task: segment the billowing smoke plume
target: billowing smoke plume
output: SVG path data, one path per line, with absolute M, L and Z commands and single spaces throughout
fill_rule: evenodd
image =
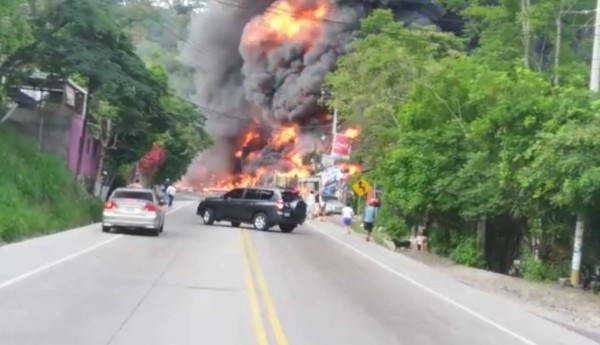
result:
M 192 22 L 189 38 L 184 50 L 184 58 L 196 71 L 197 103 L 201 105 L 208 118 L 208 129 L 216 141 L 216 148 L 201 155 L 197 162 L 206 164 L 210 159 L 210 166 L 219 170 L 230 170 L 234 168 L 226 158 L 225 152 L 233 153 L 236 137 L 254 120 L 274 126 L 288 122 L 309 123 L 323 114 L 318 102 L 324 77 L 333 68 L 338 57 L 348 52 L 353 35 L 358 27 L 359 20 L 364 17 L 374 8 L 385 7 L 393 9 L 398 19 L 407 23 L 426 24 L 434 23 L 445 14 L 428 0 L 208 0 L 208 6 L 206 11 L 197 15 Z M 287 19 L 298 22 L 296 26 L 287 26 L 281 22 Z

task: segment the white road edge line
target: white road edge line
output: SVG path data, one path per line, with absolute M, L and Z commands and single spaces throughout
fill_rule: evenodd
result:
M 0 284 L 0 290 L 33 276 L 46 270 L 83 255 L 92 251 L 115 241 L 125 236 L 121 234 L 110 238 L 104 241 L 75 253 L 62 258 L 52 262 L 20 275 L 14 277 L 1 283 Z M 182 205 L 175 209 L 170 210 L 165 214 L 169 215 L 179 211 L 186 207 L 190 205 L 190 203 L 185 203 L 187 204 Z
M 305 223 L 318 232 L 337 243 L 349 249 L 372 262 L 387 271 L 417 287 L 429 293 L 451 305 L 469 314 L 482 321 L 528 345 L 540 345 L 503 326 L 477 312 L 430 288 L 425 285 L 414 280 L 407 275 L 403 274 L 351 245 L 344 242 L 338 239 L 314 225 L 310 223 Z

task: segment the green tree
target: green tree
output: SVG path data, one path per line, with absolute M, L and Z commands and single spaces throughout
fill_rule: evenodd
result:
M 435 63 L 446 56 L 454 54 L 462 48 L 462 43 L 452 35 L 427 27 L 411 30 L 404 28 L 402 24 L 395 22 L 390 10 L 378 10 L 362 21 L 358 40 L 354 42 L 354 50 L 339 60 L 335 71 L 327 76 L 327 85 L 335 95 L 329 104 L 339 108 L 342 119 L 354 125 L 360 124 L 363 130 L 360 140 L 354 150 L 356 159 L 364 161 L 367 166 L 374 166 L 381 149 L 385 148 L 392 143 L 399 130 L 397 114 L 404 98 L 414 81 L 422 75 L 434 71 L 439 65 Z

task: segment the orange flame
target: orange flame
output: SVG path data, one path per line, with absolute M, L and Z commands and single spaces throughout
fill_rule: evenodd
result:
M 282 126 L 279 130 L 277 130 L 271 140 L 271 144 L 277 148 L 282 147 L 294 142 L 298 134 L 299 130 L 298 125 L 286 125 Z
M 351 139 L 356 139 L 360 134 L 360 130 L 358 129 L 353 128 L 349 128 L 344 132 L 345 136 L 346 136 Z
M 279 43 L 285 40 L 295 40 L 309 44 L 314 38 L 319 36 L 321 32 L 321 25 L 320 21 L 326 16 L 329 10 L 329 4 L 323 1 L 310 8 L 303 8 L 299 6 L 297 1 L 289 0 L 278 0 L 261 16 L 250 22 L 244 30 L 242 41 L 245 45 L 257 45 L 261 43 Z
M 199 169 L 197 173 L 200 180 L 209 181 L 210 189 L 202 189 L 206 191 L 223 191 L 241 187 L 280 183 L 284 180 L 289 182 L 296 178 L 302 178 L 311 176 L 313 168 L 309 162 L 305 162 L 302 152 L 297 146 L 300 129 L 299 124 L 285 124 L 273 130 L 268 141 L 261 138 L 261 133 L 257 130 L 258 124 L 254 124 L 246 129 L 240 136 L 235 153 L 235 158 L 242 159 L 246 162 L 254 162 L 259 159 L 262 153 L 261 149 L 266 145 L 279 152 L 281 160 L 272 166 L 263 166 L 250 173 L 239 173 L 216 177 L 207 175 L 206 169 Z M 344 162 L 336 162 L 336 166 L 349 175 L 355 175 L 361 173 L 361 168 L 359 164 Z M 360 128 L 349 128 L 340 132 L 352 139 L 356 139 L 360 134 Z M 244 153 L 246 147 L 253 151 Z

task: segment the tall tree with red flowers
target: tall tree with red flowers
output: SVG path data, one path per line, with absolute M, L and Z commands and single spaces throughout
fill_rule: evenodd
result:
M 152 181 L 160 168 L 166 159 L 166 152 L 163 146 L 159 143 L 155 143 L 151 148 L 142 158 L 138 163 L 139 170 L 142 175 L 146 181 Z

